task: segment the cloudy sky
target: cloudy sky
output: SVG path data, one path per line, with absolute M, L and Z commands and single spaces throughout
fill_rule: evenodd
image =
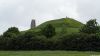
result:
M 88 20 L 92 18 L 94 18 L 98 19 L 98 22 L 100 22 L 100 0 L 0 0 L 0 33 L 4 32 L 5 31 L 10 27 L 14 27 L 13 26 L 17 27 L 21 30 L 25 30 L 30 28 L 30 23 L 32 19 L 35 19 L 37 24 L 38 25 L 46 21 L 56 19 L 62 18 L 67 16 L 68 17 L 74 18 L 75 19 L 79 21 L 84 23 Z

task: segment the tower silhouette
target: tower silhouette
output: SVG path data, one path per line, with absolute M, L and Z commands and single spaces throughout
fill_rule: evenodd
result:
M 36 23 L 34 19 L 31 21 L 31 28 L 32 28 L 36 27 Z

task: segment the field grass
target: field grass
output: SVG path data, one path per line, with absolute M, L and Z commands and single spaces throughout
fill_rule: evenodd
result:
M 0 51 L 0 56 L 100 56 L 100 52 L 86 52 L 72 51 Z

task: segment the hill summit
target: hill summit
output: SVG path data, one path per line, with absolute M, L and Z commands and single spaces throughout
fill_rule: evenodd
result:
M 51 24 L 55 27 L 67 27 L 78 28 L 82 26 L 84 24 L 80 22 L 71 18 L 62 18 L 60 19 L 48 21 L 38 26 L 40 28 L 41 28 L 48 24 Z
M 67 29 L 67 32 L 71 33 L 76 32 L 78 32 L 79 28 L 84 25 L 84 24 L 78 21 L 71 18 L 62 18 L 60 19 L 52 20 L 45 22 L 44 23 L 40 25 L 35 28 L 34 28 L 30 30 L 38 31 L 42 28 L 44 28 L 47 24 L 51 24 L 52 25 L 56 28 L 56 32 L 59 33 L 62 31 L 63 28 L 65 32 Z

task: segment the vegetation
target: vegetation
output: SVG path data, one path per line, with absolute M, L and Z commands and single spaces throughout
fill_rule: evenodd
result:
M 38 28 L 43 28 L 47 25 L 50 24 L 54 26 L 55 28 L 62 27 L 66 27 L 79 28 L 84 25 L 83 24 L 83 23 L 80 22 L 70 18 L 62 18 L 60 19 L 48 21 L 38 26 Z
M 80 22 L 70 18 L 62 18 L 60 19 L 48 21 L 40 25 L 34 29 L 31 30 L 37 31 L 42 28 L 43 28 L 47 25 L 50 24 L 54 27 L 55 27 L 56 32 L 57 34 L 61 33 L 64 28 L 64 33 L 66 30 L 66 33 L 75 33 L 80 31 L 78 31 L 84 24 Z
M 42 34 L 47 37 L 49 37 L 47 38 L 51 37 L 55 35 L 55 28 L 50 24 L 49 24 L 44 28 L 42 30 Z
M 100 54 L 100 52 L 85 52 L 71 51 L 0 51 L 0 56 L 99 56 Z
M 79 30 L 84 33 L 92 34 L 99 33 L 100 31 L 100 29 L 97 22 L 96 23 L 96 19 L 92 19 L 88 21 L 84 27 L 81 28 L 83 29 Z
M 9 28 L 6 32 L 4 32 L 3 36 L 6 37 L 14 37 L 14 36 L 19 34 L 20 33 L 18 29 L 19 28 L 13 27 Z
M 65 19 L 64 17 L 63 19 L 55 20 L 44 23 L 45 24 L 41 26 L 41 25 L 33 29 L 28 30 L 24 32 L 21 32 L 17 29 L 19 28 L 13 27 L 9 28 L 5 33 L 4 31 L 4 34 L 0 36 L 0 50 L 67 50 L 71 51 L 69 50 L 80 51 L 100 51 L 100 34 L 99 29 L 100 29 L 98 24 L 95 19 L 90 20 L 85 24 L 83 24 L 79 22 L 69 18 Z

